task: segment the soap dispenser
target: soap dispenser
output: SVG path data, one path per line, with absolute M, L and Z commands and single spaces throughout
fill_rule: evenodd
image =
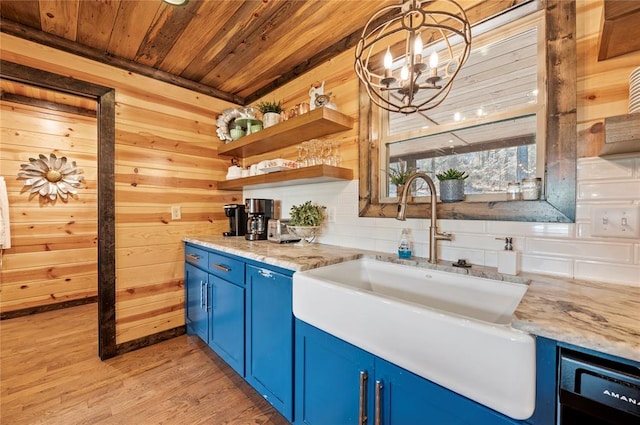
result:
M 411 242 L 410 236 L 409 234 L 409 230 L 405 228 L 406 229 L 402 229 L 400 240 L 398 246 L 398 257 L 401 259 L 409 259 L 412 257 Z
M 517 275 L 519 272 L 519 254 L 517 251 L 513 250 L 512 237 L 504 238 L 505 243 L 504 250 L 498 252 L 497 258 L 498 266 L 498 272 L 504 274 L 513 275 Z

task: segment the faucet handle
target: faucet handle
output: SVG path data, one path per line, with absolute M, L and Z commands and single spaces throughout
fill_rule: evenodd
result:
M 437 232 L 436 230 L 435 234 L 435 238 L 438 240 L 446 240 L 451 241 L 452 233 L 448 232 Z

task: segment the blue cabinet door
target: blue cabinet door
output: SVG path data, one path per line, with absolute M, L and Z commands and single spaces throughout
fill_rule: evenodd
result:
M 209 275 L 210 291 L 209 316 L 210 320 L 209 331 L 209 346 L 232 367 L 235 371 L 244 377 L 244 361 L 245 339 L 244 329 L 245 317 L 245 288 L 224 280 L 213 275 Z
M 419 424 L 424 423 L 455 425 L 514 425 L 520 423 L 427 380 L 382 359 L 376 357 L 375 362 L 374 405 L 374 417 L 379 416 L 382 424 L 391 425 Z
M 292 303 L 292 277 L 264 268 L 247 265 L 246 274 L 247 299 L 246 370 L 246 380 L 288 420 L 293 421 L 293 326 Z
M 373 403 L 370 403 L 373 385 L 374 356 L 352 345 L 301 321 L 296 320 L 296 361 L 295 365 L 296 383 L 296 395 L 295 424 L 320 425 L 336 425 L 373 424 Z M 419 421 L 405 423 L 418 424 L 427 422 Z
M 208 314 L 207 309 L 208 273 L 202 270 L 189 264 L 185 264 L 185 287 L 186 305 L 185 318 L 187 333 L 199 336 L 203 341 L 208 342 Z

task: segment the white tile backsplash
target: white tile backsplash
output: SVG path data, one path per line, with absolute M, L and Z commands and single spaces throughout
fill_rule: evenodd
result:
M 582 182 L 578 181 L 578 200 L 589 200 L 593 201 L 606 200 L 616 201 L 617 200 L 630 200 L 632 201 L 640 199 L 640 181 L 633 179 L 628 180 L 606 181 L 592 181 Z
M 527 272 L 538 273 L 573 278 L 573 261 L 568 258 L 561 258 L 549 256 L 536 256 L 523 254 L 521 257 L 521 270 Z
M 578 241 L 574 240 L 572 241 L 534 238 L 528 238 L 526 244 L 525 252 L 536 255 L 547 255 L 551 256 L 568 257 L 576 259 L 586 259 L 601 260 L 616 263 L 633 263 L 633 245 L 629 243 L 589 242 L 584 240 Z
M 438 220 L 438 230 L 454 233 L 453 241 L 439 241 L 439 258 L 451 262 L 463 258 L 472 263 L 494 267 L 497 263 L 497 253 L 505 243 L 494 238 L 509 236 L 514 237 L 514 247 L 521 253 L 521 267 L 523 271 L 589 280 L 605 281 L 614 284 L 640 285 L 640 240 L 598 238 L 590 236 L 591 210 L 594 206 L 640 204 L 640 158 L 631 156 L 610 160 L 599 158 L 587 158 L 578 160 L 578 193 L 576 223 L 539 223 L 472 220 Z M 335 209 L 335 223 L 328 223 L 317 240 L 324 243 L 392 253 L 396 251 L 401 229 L 411 228 L 414 255 L 428 257 L 428 239 L 429 219 L 408 219 L 403 222 L 389 218 L 358 217 L 358 180 L 346 182 L 336 182 L 263 189 L 245 190 L 244 197 L 281 199 L 282 217 L 288 217 L 288 211 L 292 205 L 311 200 Z
M 578 180 L 604 180 L 629 178 L 633 177 L 636 160 L 635 158 L 628 158 L 616 160 L 605 160 L 596 157 L 581 159 L 577 165 L 577 176 Z
M 575 264 L 575 278 L 590 280 L 596 280 L 614 283 L 631 285 L 640 287 L 640 265 L 629 265 L 613 264 L 605 262 L 595 261 L 589 261 L 577 260 Z

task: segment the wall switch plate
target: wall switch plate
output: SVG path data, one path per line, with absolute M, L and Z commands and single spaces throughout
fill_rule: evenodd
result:
M 596 207 L 592 208 L 591 221 L 591 236 L 622 238 L 640 238 L 640 205 L 631 205 L 620 207 Z
M 336 221 L 336 207 L 332 207 L 334 206 L 330 207 L 329 206 L 327 213 L 328 222 L 331 223 L 335 223 Z
M 179 205 L 175 205 L 171 207 L 171 219 L 174 220 L 180 220 L 181 218 L 181 208 Z

